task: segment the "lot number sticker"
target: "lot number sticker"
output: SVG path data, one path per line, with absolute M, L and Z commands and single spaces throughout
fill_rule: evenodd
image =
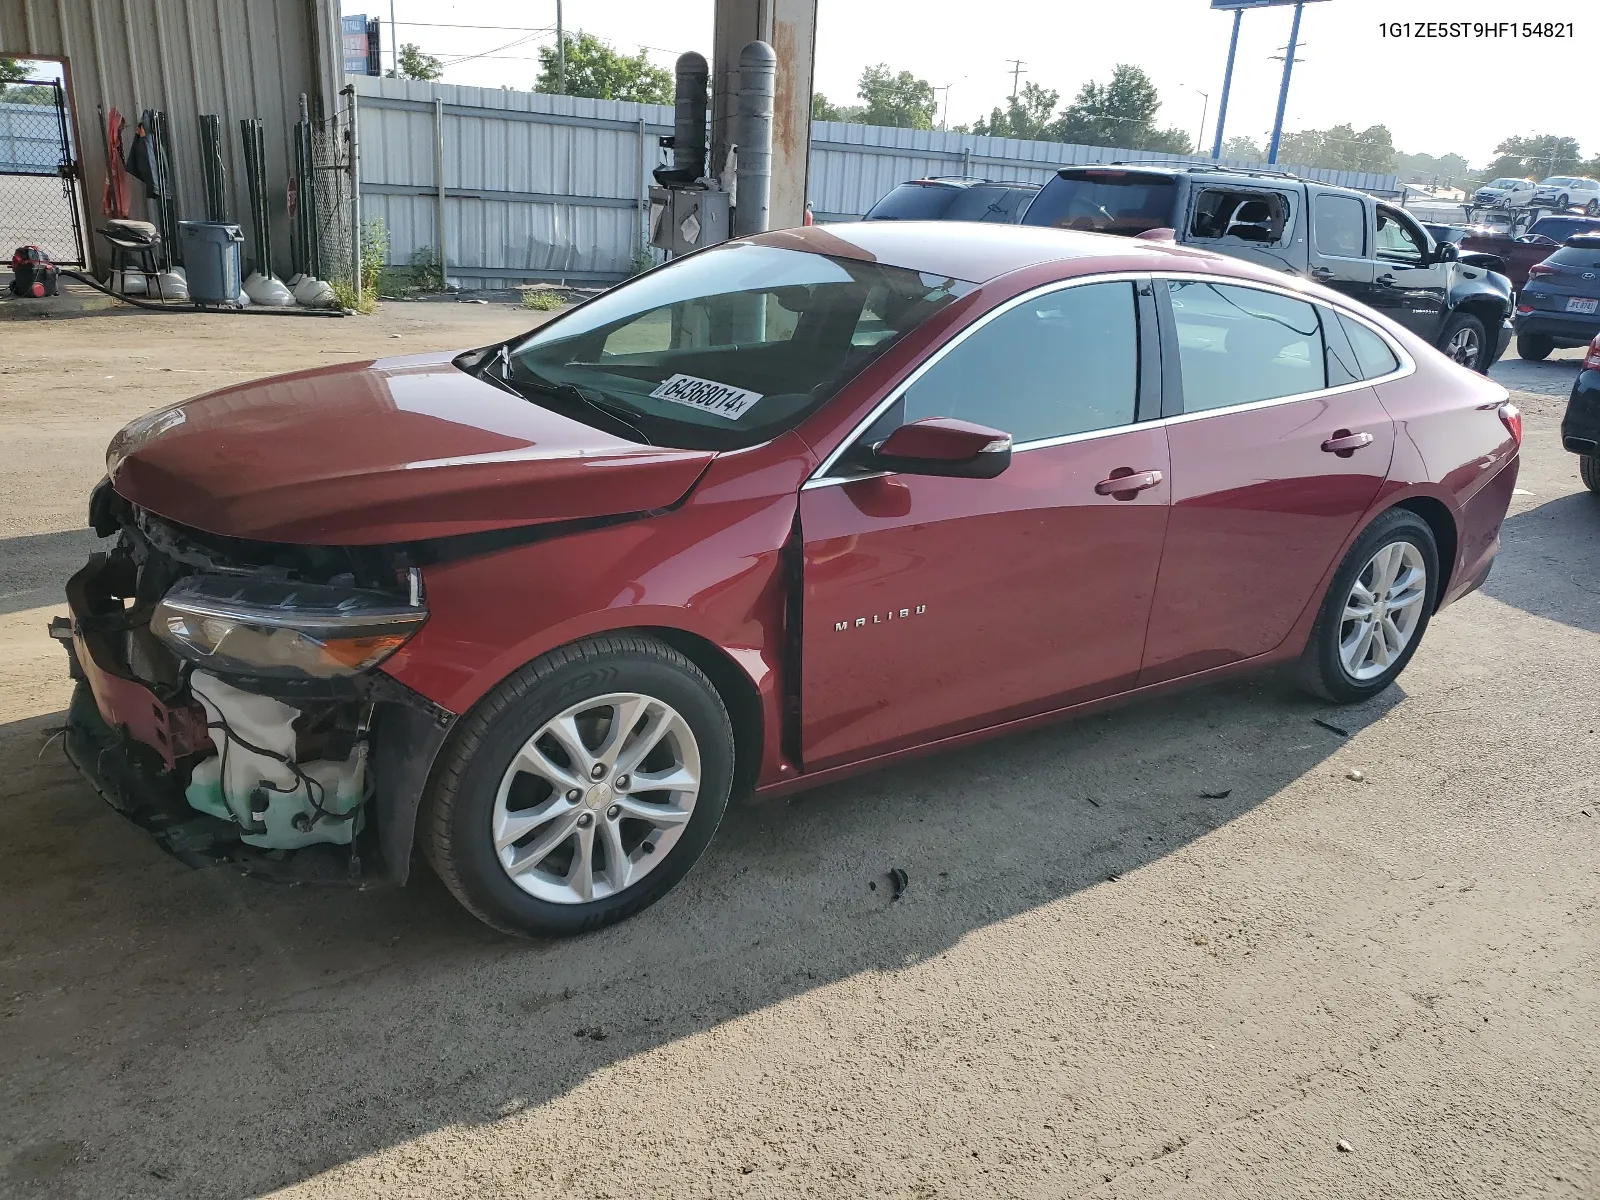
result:
M 684 405 L 728 420 L 736 420 L 762 398 L 763 394 L 700 378 L 676 373 L 650 393 L 650 397 Z

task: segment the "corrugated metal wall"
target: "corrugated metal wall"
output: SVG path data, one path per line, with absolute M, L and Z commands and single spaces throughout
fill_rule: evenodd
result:
M 0 0 L 0 55 L 65 59 L 81 160 L 90 254 L 101 255 L 102 246 L 91 230 L 99 225 L 106 167 L 104 129 L 96 110 L 119 108 L 132 124 L 145 109 L 163 109 L 171 119 L 180 219 L 202 216 L 198 116 L 216 113 L 223 121 L 230 218 L 248 224 L 238 121 L 255 116 L 265 121 L 274 265 L 280 275 L 288 273 L 289 236 L 285 209 L 291 125 L 298 119 L 298 96 L 304 91 L 316 102 L 339 78 L 329 64 L 338 62 L 339 44 L 325 32 L 336 29 L 338 0 Z M 143 188 L 130 180 L 133 216 L 144 217 Z
M 1043 184 L 1059 167 L 1118 160 L 1211 163 L 1209 158 L 1112 148 L 975 136 L 969 134 L 877 127 L 837 122 L 813 123 L 809 198 L 819 220 L 849 220 L 860 216 L 898 182 L 922 177 L 965 175 Z M 1394 176 L 1281 165 L 1276 168 L 1240 160 L 1222 160 L 1226 166 L 1289 171 L 1306 178 L 1366 191 L 1397 191 L 1398 183 Z
M 404 266 L 418 249 L 438 247 L 435 98 L 442 100 L 446 262 L 450 278 L 469 288 L 543 279 L 616 281 L 629 273 L 644 231 L 648 170 L 667 159 L 656 138 L 673 130 L 671 108 L 507 90 L 359 77 L 362 203 L 364 219 L 383 218 L 389 233 L 389 263 Z M 1176 156 L 1136 151 L 817 121 L 812 124 L 810 198 L 818 220 L 854 220 L 898 182 L 927 176 L 963 174 L 1043 183 L 1059 166 L 1121 159 L 1173 161 Z M 1329 170 L 1284 168 L 1310 178 L 1371 191 L 1394 190 L 1395 177 Z
M 360 106 L 361 191 L 364 220 L 383 217 L 390 236 L 389 262 L 404 265 L 418 248 L 438 246 L 434 98 L 443 100 L 446 261 L 450 277 L 466 287 L 494 287 L 519 279 L 615 280 L 626 275 L 642 242 L 649 171 L 663 159 L 656 139 L 673 128 L 671 107 L 496 89 L 363 77 L 354 78 Z

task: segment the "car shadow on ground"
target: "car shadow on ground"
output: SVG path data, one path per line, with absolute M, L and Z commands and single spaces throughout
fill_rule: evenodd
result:
M 1600 632 L 1600 496 L 1586 490 L 1567 494 L 1507 518 L 1502 528 L 1502 551 L 1483 590 L 1486 594 L 1529 613 L 1591 632 Z
M 901 970 L 940 955 L 969 933 L 1089 888 L 1138 888 L 1140 866 L 1183 852 L 1325 762 L 1353 734 L 1405 699 L 1398 686 L 1360 707 L 1330 710 L 1271 677 L 1213 686 L 937 757 L 787 799 L 735 805 L 701 865 L 661 903 L 620 926 L 570 942 L 507 940 L 473 921 L 424 867 L 403 891 L 293 888 L 178 865 L 92 794 L 48 741 L 60 715 L 0 726 L 0 968 L 6 979 L 0 1073 L 12 1102 L 0 1106 L 0 1192 L 57 1196 L 254 1196 L 449 1125 L 490 1123 L 558 1097 L 606 1066 L 863 972 Z M 907 872 L 905 895 L 895 899 L 890 869 Z
M 63 582 L 82 567 L 90 554 L 102 544 L 92 531 L 86 528 L 55 533 L 0 537 L 0 615 L 56 603 L 64 604 Z

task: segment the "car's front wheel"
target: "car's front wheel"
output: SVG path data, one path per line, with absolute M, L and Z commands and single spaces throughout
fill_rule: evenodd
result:
M 501 931 L 527 936 L 562 936 L 591 931 L 623 919 L 654 903 L 692 867 L 712 837 L 726 807 L 733 775 L 734 745 L 728 713 L 709 679 L 681 653 L 649 637 L 612 635 L 583 640 L 541 657 L 506 680 L 467 715 L 444 752 L 422 815 L 421 839 L 426 856 L 448 888 L 470 912 Z
M 1436 602 L 1439 571 L 1437 546 L 1429 525 L 1413 512 L 1398 508 L 1381 513 L 1356 541 L 1333 577 L 1301 660 L 1301 683 L 1311 693 L 1336 703 L 1357 703 L 1381 692 L 1400 674 L 1420 644 Z
M 1469 313 L 1455 313 L 1447 323 L 1439 339 L 1438 346 L 1449 357 L 1458 364 L 1481 373 L 1487 372 L 1489 365 L 1488 337 L 1483 322 Z
M 1586 214 L 1591 217 L 1595 217 L 1600 216 L 1600 199 L 1593 199 L 1587 203 L 1585 210 Z

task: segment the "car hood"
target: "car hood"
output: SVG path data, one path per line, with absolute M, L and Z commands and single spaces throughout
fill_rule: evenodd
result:
M 108 451 L 108 470 L 119 495 L 168 520 L 217 535 L 302 544 L 374 545 L 629 513 L 670 506 L 685 496 L 714 456 L 712 452 L 646 446 L 626 440 L 512 395 L 453 366 L 449 352 L 383 359 L 282 375 L 210 393 L 141 417 L 117 435 Z

